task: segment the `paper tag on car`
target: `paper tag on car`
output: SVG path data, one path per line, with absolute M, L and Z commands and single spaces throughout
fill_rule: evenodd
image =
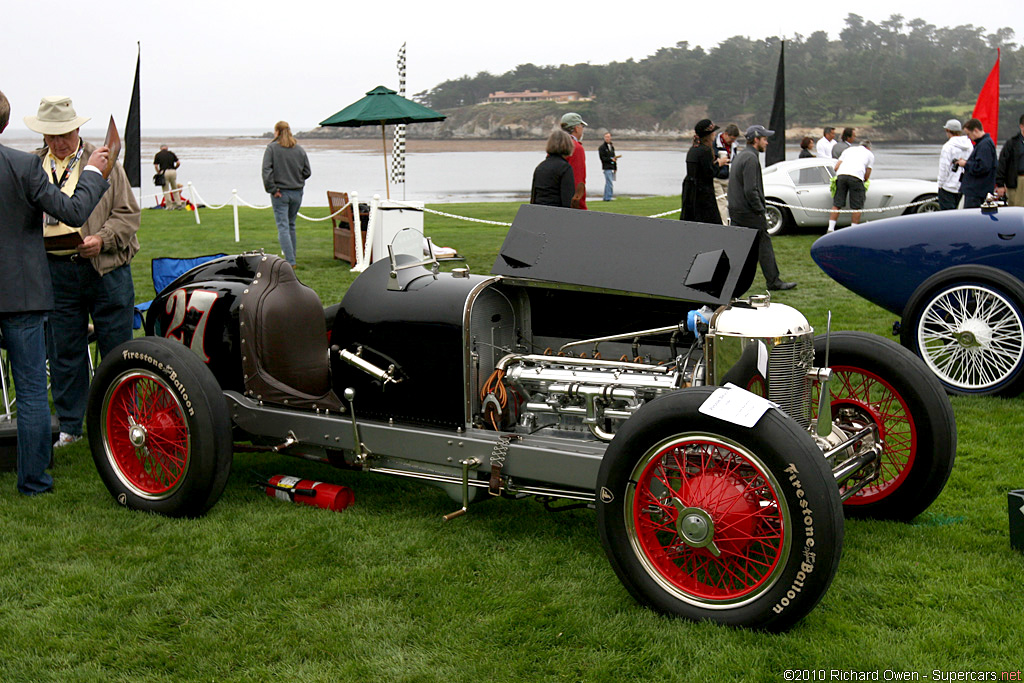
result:
M 779 406 L 777 404 L 730 383 L 717 389 L 699 408 L 700 413 L 728 422 L 749 428 L 754 426 L 768 409 Z

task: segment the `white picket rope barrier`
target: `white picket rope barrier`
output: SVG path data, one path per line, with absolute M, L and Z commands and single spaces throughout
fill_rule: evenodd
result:
M 230 200 L 220 205 L 213 205 L 206 202 L 201 196 L 196 188 L 195 188 L 190 181 L 189 186 L 190 193 L 194 198 L 194 204 L 203 204 L 205 209 L 216 210 L 224 208 L 231 204 Z
M 193 208 L 201 203 L 205 209 L 218 210 L 233 204 L 236 198 L 239 203 L 250 208 L 261 210 L 271 209 L 273 204 L 263 205 L 255 205 L 237 196 L 237 190 L 233 190 L 232 200 L 220 205 L 207 204 L 193 184 L 189 182 L 187 186 L 173 190 L 155 192 L 154 196 L 157 197 L 177 193 L 184 199 L 186 193 L 192 198 Z M 353 204 L 352 200 L 333 213 L 323 217 L 314 217 L 306 216 L 300 212 L 297 216 L 311 222 L 322 222 L 336 217 Z
M 464 216 L 439 211 L 423 207 L 408 205 L 398 201 L 391 202 L 401 208 L 408 208 L 420 210 L 425 212 L 444 217 L 462 220 L 469 222 L 499 226 L 510 227 L 512 224 L 508 222 L 495 221 Z M 680 213 L 680 209 L 674 209 L 665 212 L 649 216 L 647 218 L 659 218 L 676 213 Z
M 182 192 L 186 190 L 193 201 L 197 224 L 201 223 L 198 210 L 201 204 L 205 209 L 218 210 L 232 205 L 234 215 L 235 241 L 239 241 L 238 205 L 241 204 L 252 209 L 263 210 L 270 209 L 273 205 L 255 205 L 239 197 L 236 190 L 232 190 L 232 200 L 220 205 L 208 205 L 190 181 L 187 187 L 177 191 Z M 441 217 L 474 223 L 504 227 L 511 227 L 511 222 L 497 221 L 450 213 L 397 201 L 391 201 L 396 207 L 418 210 Z M 839 214 L 860 213 L 864 214 L 902 211 L 928 203 L 935 199 L 927 199 L 903 204 L 857 210 L 851 209 L 838 209 Z M 336 217 L 350 207 L 358 207 L 357 192 L 349 192 L 351 200 L 338 210 L 324 217 L 309 217 L 299 212 L 298 217 L 311 222 L 322 222 Z M 376 229 L 376 223 L 380 200 L 379 195 L 374 195 L 370 208 L 370 217 L 366 243 L 372 245 L 372 239 Z M 814 213 L 832 213 L 832 208 L 818 208 L 793 205 L 768 199 L 767 204 L 788 209 Z M 365 250 L 361 240 L 356 240 L 356 265 L 352 269 L 361 272 L 368 264 L 369 252 Z M 673 209 L 646 217 L 650 218 L 661 218 L 679 213 L 681 209 Z M 719 200 L 724 194 L 715 198 Z
M 766 200 L 767 203 L 776 206 L 808 212 L 819 213 L 831 213 L 834 211 L 840 214 L 845 214 L 860 213 L 864 214 L 871 213 L 882 213 L 897 210 L 904 210 L 936 200 L 931 199 L 902 204 L 869 209 L 841 209 L 835 210 L 831 208 L 825 209 L 801 206 L 790 205 L 785 203 L 772 200 Z

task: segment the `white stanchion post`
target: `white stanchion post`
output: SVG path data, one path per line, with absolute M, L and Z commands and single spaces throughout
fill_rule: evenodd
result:
M 372 247 L 378 219 L 380 198 L 379 194 L 375 194 L 372 198 L 370 206 L 369 222 L 366 241 L 366 247 L 363 252 L 363 260 L 351 269 L 356 272 L 362 272 L 370 265 L 372 257 Z
M 234 237 L 237 244 L 240 240 L 238 210 L 238 198 L 237 189 L 232 189 L 232 199 L 234 219 Z
M 187 185 L 190 198 L 193 204 L 193 211 L 195 219 L 197 225 L 201 225 L 201 222 L 199 214 L 199 203 L 193 188 L 193 184 L 190 180 Z
M 358 201 L 358 194 L 355 190 L 349 193 L 351 206 L 353 214 L 353 224 L 352 228 L 355 239 L 355 261 L 358 266 L 363 260 L 364 247 L 363 245 L 361 220 Z

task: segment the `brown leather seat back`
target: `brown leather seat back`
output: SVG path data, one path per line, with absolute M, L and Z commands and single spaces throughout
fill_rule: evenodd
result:
M 328 346 L 324 312 L 320 299 L 314 291 L 300 282 L 288 262 L 276 256 L 264 256 L 255 278 L 240 298 L 239 316 L 242 360 L 246 393 L 260 400 L 317 409 L 338 409 L 341 403 L 330 387 Z

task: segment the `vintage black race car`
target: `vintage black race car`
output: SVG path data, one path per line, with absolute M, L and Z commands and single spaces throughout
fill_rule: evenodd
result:
M 277 257 L 252 253 L 221 258 L 188 272 L 161 292 L 146 317 L 147 336 L 130 341 L 105 357 L 93 381 L 88 414 L 90 446 L 100 474 L 116 500 L 127 507 L 176 516 L 202 515 L 217 501 L 227 481 L 235 439 L 331 465 L 418 479 L 443 487 L 461 506 L 449 518 L 490 495 L 581 501 L 595 506 L 600 537 L 616 575 L 638 601 L 671 615 L 774 630 L 786 629 L 810 610 L 830 586 L 841 554 L 846 513 L 906 521 L 927 508 L 944 487 L 954 461 L 957 428 L 942 387 L 912 353 L 878 336 L 849 332 L 817 335 L 799 311 L 763 296 L 735 299 L 754 279 L 757 232 L 745 229 L 531 206 L 520 208 L 490 275 L 473 275 L 463 268 L 441 273 L 435 260 L 400 252 L 375 263 L 355 280 L 340 305 L 324 309 L 318 297 Z

